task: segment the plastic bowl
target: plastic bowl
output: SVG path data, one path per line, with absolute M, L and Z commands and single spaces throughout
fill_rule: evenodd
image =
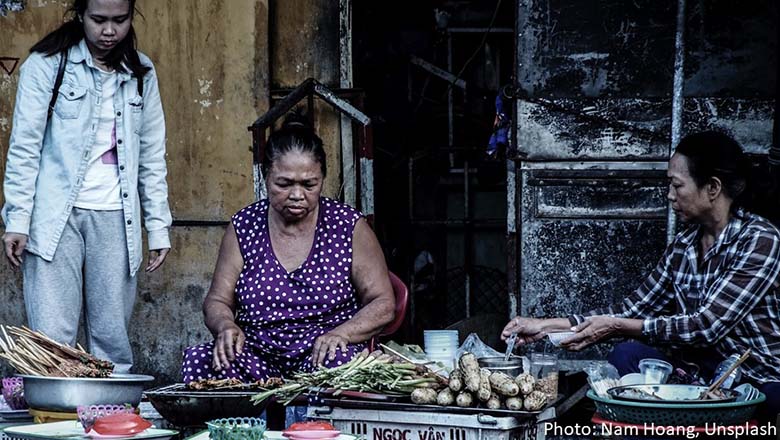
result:
M 446 349 L 455 350 L 458 348 L 458 344 L 453 342 L 454 343 L 430 343 L 425 345 L 425 350 L 436 349 Z
M 118 413 L 134 414 L 135 410 L 132 406 L 122 405 L 90 405 L 88 406 L 78 406 L 77 411 L 78 419 L 84 428 L 86 433 L 92 429 L 92 427 L 99 418 Z
M 625 375 L 620 378 L 620 385 L 623 386 L 636 385 L 640 385 L 645 384 L 645 376 L 641 373 L 630 373 Z
M 448 342 L 453 341 L 457 343 L 459 338 L 458 331 L 440 330 L 424 330 L 424 342 Z
M 673 369 L 671 364 L 662 360 L 656 359 L 642 359 L 639 363 L 640 372 L 644 375 L 644 384 L 664 384 L 668 379 Z
M 211 440 L 262 440 L 266 429 L 266 421 L 260 418 L 250 417 L 245 417 L 241 418 L 228 418 L 218 419 L 206 422 Z
M 28 406 L 25 400 L 24 393 L 23 379 L 20 377 L 8 377 L 2 379 L 2 395 L 9 407 L 13 410 L 20 410 L 28 408 Z
M 451 347 L 425 347 L 425 354 L 440 355 L 454 356 L 458 349 Z

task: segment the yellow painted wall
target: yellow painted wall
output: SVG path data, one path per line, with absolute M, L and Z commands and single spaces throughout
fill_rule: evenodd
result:
M 136 16 L 135 25 L 139 41 L 139 49 L 151 57 L 157 69 L 166 117 L 170 199 L 174 219 L 224 220 L 240 208 L 252 201 L 251 138 L 246 128 L 267 108 L 267 0 L 231 0 L 227 2 L 215 2 L 211 0 L 139 0 L 137 6 L 144 17 Z M 54 1 L 28 1 L 26 9 L 0 18 L 0 57 L 19 57 L 23 63 L 32 45 L 61 22 L 68 2 Z M 0 70 L 0 152 L 3 168 L 7 152 L 18 73 L 18 67 L 11 76 Z
M 166 116 L 170 201 L 175 221 L 226 221 L 236 210 L 253 201 L 251 136 L 246 127 L 268 109 L 268 89 L 293 87 L 311 76 L 329 86 L 338 87 L 338 3 L 311 0 L 139 0 L 137 5 L 144 17 L 136 17 L 135 26 L 139 36 L 139 48 L 155 61 Z M 210 282 L 224 226 L 208 224 L 204 226 L 174 226 L 171 232 L 173 251 L 163 267 L 154 274 L 139 273 L 139 294 L 130 329 L 138 371 L 156 375 L 158 384 L 178 381 L 182 349 L 187 345 L 211 339 L 202 321 L 200 307 Z M 25 9 L 0 18 L 0 57 L 26 58 L 29 47 L 60 23 L 69 1 L 27 0 Z M 316 104 L 317 129 L 325 144 L 329 171 L 324 195 L 336 196 L 341 186 L 339 116 L 325 104 Z M 25 320 L 20 275 L 1 262 L 0 275 L 0 324 L 23 324 Z M 9 76 L 0 70 L 0 180 L 4 172 L 19 67 Z M 10 372 L 0 363 L 0 375 Z
M 246 128 L 267 108 L 265 89 L 257 87 L 256 20 L 259 15 L 267 16 L 267 6 L 256 0 L 235 0 L 216 2 L 212 0 L 140 0 L 137 4 L 146 18 L 136 21 L 140 47 L 154 60 L 158 68 L 169 133 L 168 154 L 171 208 L 176 219 L 223 220 L 253 200 L 252 175 L 251 137 Z
M 268 108 L 268 0 L 138 0 L 137 7 L 145 17 L 136 16 L 135 25 L 139 38 L 139 49 L 151 57 L 157 69 L 166 117 L 169 196 L 175 221 L 225 221 L 237 210 L 253 201 L 251 136 L 246 127 Z M 159 382 L 178 381 L 182 347 L 207 340 L 211 337 L 203 324 L 200 306 L 209 286 L 224 226 L 179 227 L 173 226 L 171 233 L 173 250 L 163 268 L 151 275 L 139 273 L 139 295 L 131 326 L 131 333 L 138 369 L 156 376 Z M 60 23 L 69 1 L 29 0 L 24 10 L 0 18 L 0 57 L 19 57 L 23 61 L 32 45 Z M 0 323 L 23 324 L 25 320 L 20 276 L 2 262 L 0 268 Z M 4 173 L 19 66 L 10 76 L 0 69 L 0 180 Z M 0 364 L 0 373 L 7 372 L 7 366 Z
M 269 38 L 272 49 L 270 67 L 272 88 L 277 89 L 294 88 L 311 76 L 328 87 L 339 88 L 339 2 L 335 0 L 277 0 L 272 3 L 271 14 L 271 29 Z M 341 149 L 339 116 L 328 104 L 317 101 L 315 113 L 315 129 L 323 141 L 327 157 L 328 176 L 325 181 L 323 191 L 324 195 L 338 198 L 342 182 L 341 167 Z

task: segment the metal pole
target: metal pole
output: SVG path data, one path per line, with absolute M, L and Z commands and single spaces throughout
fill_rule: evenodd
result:
M 414 170 L 414 157 L 410 157 L 408 160 L 408 215 L 410 222 L 414 220 L 414 194 L 413 190 Z
M 780 172 L 780 92 L 776 91 L 775 102 L 775 108 L 773 124 L 773 138 L 772 146 L 769 151 L 769 162 L 772 167 L 772 171 L 773 175 Z M 776 68 L 776 84 L 780 83 L 780 64 Z M 777 41 L 780 41 L 780 27 L 776 27 Z
M 262 160 L 265 154 L 266 136 L 265 138 L 266 127 L 251 127 L 253 142 L 252 150 L 253 154 L 253 182 L 255 201 L 259 201 L 267 198 L 267 190 L 262 170 Z
M 342 163 L 342 176 L 344 192 L 342 201 L 351 206 L 356 206 L 356 187 L 357 181 L 356 176 L 352 121 L 348 116 L 342 113 L 340 117 L 340 127 Z M 352 55 L 352 0 L 339 0 L 340 14 L 340 30 L 339 34 L 340 44 L 340 86 L 343 90 L 352 88 L 353 82 Z
M 469 161 L 465 158 L 463 171 L 464 181 L 464 228 L 463 232 L 464 240 L 464 263 L 465 285 L 465 305 L 467 318 L 471 316 L 471 292 L 470 279 L 472 262 L 471 253 L 471 232 L 470 227 L 469 188 Z
M 507 156 L 507 288 L 509 309 L 507 314 L 510 319 L 521 313 L 522 301 L 521 282 L 522 278 L 521 240 L 522 213 L 520 209 L 521 204 L 522 184 L 519 162 Z M 531 15 L 532 5 L 529 0 L 517 0 L 515 6 L 515 29 L 514 50 L 515 60 L 513 72 L 514 76 L 513 110 L 511 129 L 511 143 L 514 151 L 520 151 L 520 146 L 518 140 L 520 125 L 519 119 L 521 99 L 521 75 L 527 67 L 525 59 L 528 45 L 523 43 L 530 39 L 526 34 L 526 29 Z
M 454 121 L 453 98 L 453 90 L 452 85 L 449 85 L 447 94 L 448 116 L 448 147 L 450 148 L 449 159 L 451 168 L 455 166 L 454 159 L 454 153 L 451 151 L 454 143 L 454 134 L 453 125 Z M 447 31 L 447 71 L 452 72 L 452 35 Z
M 675 46 L 674 77 L 673 84 L 671 139 L 669 150 L 669 158 L 673 154 L 675 149 L 681 138 L 684 103 L 684 68 L 685 50 L 684 46 L 685 16 L 686 0 L 678 0 Z M 676 234 L 676 216 L 669 202 L 667 212 L 667 244 L 672 242 Z

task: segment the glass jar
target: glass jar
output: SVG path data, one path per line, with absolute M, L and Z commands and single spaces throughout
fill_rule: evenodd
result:
M 557 355 L 553 354 L 535 353 L 531 353 L 531 373 L 536 380 L 535 389 L 542 392 L 547 395 L 548 403 L 552 402 L 557 398 L 558 390 L 558 375 L 559 371 Z

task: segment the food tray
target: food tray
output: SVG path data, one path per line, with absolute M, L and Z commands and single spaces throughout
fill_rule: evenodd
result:
M 3 432 L 11 440 L 23 439 L 42 440 L 48 439 L 75 440 L 110 438 L 115 440 L 130 439 L 134 440 L 151 439 L 156 439 L 163 440 L 172 438 L 178 434 L 178 431 L 173 430 L 150 428 L 138 434 L 129 436 L 104 436 L 88 434 L 84 434 L 84 429 L 78 421 L 62 421 L 62 422 L 39 424 L 16 426 L 5 428 Z
M 594 401 L 599 414 L 612 421 L 635 424 L 652 423 L 658 426 L 704 426 L 705 424 L 736 425 L 747 422 L 752 416 L 758 405 L 767 399 L 762 392 L 756 399 L 739 402 L 715 403 L 704 403 L 694 404 L 637 402 L 598 397 L 592 390 L 588 390 L 587 396 Z
M 408 400 L 404 401 L 391 402 L 369 401 L 360 399 L 344 398 L 322 398 L 318 399 L 309 399 L 309 406 L 324 406 L 341 408 L 346 409 L 367 409 L 383 411 L 396 411 L 408 413 L 413 412 L 420 412 L 446 414 L 475 415 L 489 415 L 493 417 L 511 417 L 519 419 L 532 419 L 538 416 L 546 410 L 554 406 L 558 399 L 541 410 L 535 411 L 500 409 L 491 409 L 479 407 L 470 407 L 466 408 L 454 406 L 445 406 L 421 404 L 415 404 Z
M 30 413 L 28 409 L 17 410 L 5 409 L 0 409 L 0 421 L 32 421 L 33 417 Z

